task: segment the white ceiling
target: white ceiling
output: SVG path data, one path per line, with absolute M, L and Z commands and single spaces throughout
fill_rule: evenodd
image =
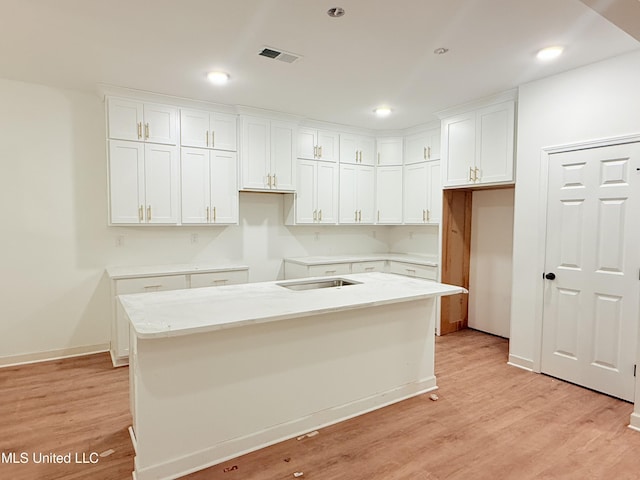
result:
M 0 77 L 95 92 L 100 83 L 220 103 L 251 106 L 291 113 L 314 119 L 377 129 L 401 129 L 433 120 L 435 111 L 499 92 L 536 79 L 640 48 L 638 42 L 578 0 L 128 0 L 0 0 Z M 271 60 L 256 55 L 266 45 L 304 56 L 293 65 Z M 534 55 L 539 48 L 553 44 L 566 45 L 565 55 L 553 63 L 539 64 Z M 206 82 L 206 72 L 215 68 L 230 72 L 233 81 L 222 89 Z M 385 102 L 395 110 L 390 118 L 380 120 L 372 115 L 373 108 Z M 338 5 L 346 10 L 346 16 L 332 20 L 325 11 Z M 433 49 L 443 46 L 451 50 L 445 55 L 433 55 Z

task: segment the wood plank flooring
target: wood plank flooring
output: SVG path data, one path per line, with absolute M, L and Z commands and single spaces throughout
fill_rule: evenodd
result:
M 640 433 L 626 428 L 633 405 L 546 376 L 534 374 L 506 365 L 508 341 L 468 329 L 436 339 L 436 372 L 439 386 L 437 402 L 424 395 L 321 430 L 318 435 L 298 441 L 293 439 L 184 477 L 189 480 L 281 480 L 294 478 L 294 472 L 303 472 L 302 480 L 362 480 L 605 479 L 640 479 Z M 129 479 L 133 464 L 133 450 L 126 430 L 129 424 L 127 368 L 113 369 L 106 354 L 33 365 L 0 369 L 0 452 L 102 452 L 112 449 L 115 453 L 101 458 L 97 464 L 0 464 L 0 480 L 73 479 L 112 480 Z

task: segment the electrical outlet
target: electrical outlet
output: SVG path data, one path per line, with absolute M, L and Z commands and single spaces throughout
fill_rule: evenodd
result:
M 121 234 L 122 235 L 118 235 L 115 240 L 115 246 L 118 247 L 123 247 L 125 242 L 125 236 Z
M 190 237 L 191 244 L 195 244 L 198 243 L 199 239 L 199 237 L 197 233 L 192 233 Z

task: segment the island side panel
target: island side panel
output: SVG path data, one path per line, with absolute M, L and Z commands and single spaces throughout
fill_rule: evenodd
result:
M 137 338 L 130 372 L 135 389 L 134 426 L 137 443 L 135 466 L 137 480 L 184 474 L 326 425 L 331 424 L 436 388 L 434 372 L 434 336 L 435 298 L 350 310 L 191 335 L 143 340 Z

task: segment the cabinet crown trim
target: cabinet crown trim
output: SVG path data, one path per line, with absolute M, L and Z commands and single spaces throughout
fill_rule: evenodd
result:
M 512 89 L 507 91 L 497 94 L 454 106 L 433 114 L 442 120 L 450 117 L 489 106 L 509 101 L 517 102 L 518 89 Z

